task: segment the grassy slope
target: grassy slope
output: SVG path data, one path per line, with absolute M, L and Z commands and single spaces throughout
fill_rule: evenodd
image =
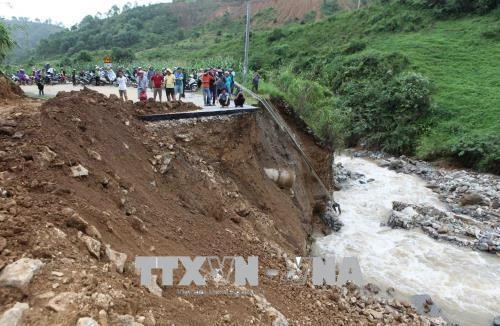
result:
M 492 40 L 488 40 L 481 37 L 481 32 L 499 22 L 491 14 L 490 16 L 438 22 L 432 29 L 414 33 L 390 35 L 374 38 L 371 46 L 376 49 L 381 50 L 391 49 L 405 53 L 410 59 L 414 69 L 429 77 L 435 85 L 434 101 L 437 105 L 450 111 L 452 115 L 448 120 L 440 121 L 438 126 L 427 136 L 422 139 L 419 154 L 425 155 L 443 151 L 460 137 L 466 136 L 477 137 L 500 135 L 500 97 L 498 97 L 500 68 L 496 63 L 500 61 L 500 42 Z
M 484 16 L 469 16 L 461 19 L 439 20 L 434 19 L 430 12 L 420 12 L 401 6 L 395 5 L 391 8 L 374 7 L 355 13 L 346 13 L 318 23 L 301 26 L 293 25 L 282 28 L 285 35 L 280 41 L 268 42 L 269 32 L 255 32 L 252 41 L 253 62 L 257 56 L 263 62 L 264 70 L 274 70 L 280 60 L 284 66 L 306 66 L 312 61 L 316 67 L 341 57 L 347 57 L 342 52 L 352 41 L 359 41 L 366 44 L 366 49 L 354 56 L 373 51 L 379 51 L 384 53 L 399 52 L 410 60 L 410 69 L 421 73 L 430 79 L 434 87 L 433 100 L 436 107 L 449 113 L 439 119 L 434 127 L 420 139 L 417 154 L 423 157 L 434 157 L 451 154 L 451 148 L 470 139 L 498 139 L 500 135 L 500 98 L 498 94 L 500 86 L 500 66 L 496 63 L 500 61 L 500 41 L 482 37 L 481 32 L 500 29 L 499 10 Z M 210 38 L 206 38 L 208 45 L 195 53 L 200 57 L 208 57 L 222 54 L 238 56 L 243 52 L 240 40 L 236 38 L 225 40 L 215 45 L 210 45 Z
M 418 10 L 393 3 L 386 6 L 375 6 L 354 12 L 340 14 L 313 24 L 290 24 L 281 28 L 283 36 L 271 43 L 268 38 L 272 32 L 254 29 L 251 47 L 251 65 L 261 65 L 268 78 L 289 65 L 303 72 L 323 70 L 351 56 L 361 56 L 369 52 L 391 53 L 397 52 L 408 58 L 411 70 L 421 73 L 430 79 L 434 88 L 433 101 L 437 108 L 447 111 L 448 115 L 439 117 L 432 129 L 419 139 L 418 156 L 430 158 L 457 154 L 461 149 L 459 144 L 472 139 L 496 139 L 493 154 L 494 161 L 500 162 L 500 99 L 498 95 L 500 70 L 500 41 L 482 37 L 481 33 L 485 31 L 500 31 L 500 9 L 484 16 L 473 15 L 460 19 L 438 20 L 433 17 L 431 12 Z M 226 25 L 217 20 L 198 29 L 200 37 L 193 36 L 183 41 L 139 52 L 135 64 L 146 65 L 151 62 L 156 66 L 191 66 L 195 63 L 215 62 L 209 58 L 222 57 L 218 62 L 237 62 L 243 56 L 243 20 L 238 20 Z M 353 41 L 366 44 L 364 51 L 349 55 L 343 52 Z M 329 88 L 327 80 L 321 78 L 318 82 Z M 269 11 L 264 14 L 272 16 L 277 13 Z M 311 78 L 307 75 L 299 78 Z

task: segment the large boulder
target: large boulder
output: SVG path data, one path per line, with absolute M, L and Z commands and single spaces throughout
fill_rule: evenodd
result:
M 43 265 L 42 261 L 35 259 L 25 258 L 21 258 L 13 263 L 8 265 L 1 271 L 0 276 L 0 286 L 7 286 L 21 288 L 21 289 L 27 286 L 30 282 L 33 277 L 40 269 Z
M 13 307 L 4 312 L 2 316 L 0 318 L 0 326 L 16 326 L 21 325 L 22 318 L 25 313 L 29 308 L 29 305 L 26 303 L 21 303 L 17 302 Z

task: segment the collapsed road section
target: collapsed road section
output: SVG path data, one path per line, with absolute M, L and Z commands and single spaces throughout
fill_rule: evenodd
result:
M 102 325 L 201 325 L 238 324 L 243 325 L 332 324 L 336 325 L 390 323 L 429 325 L 429 320 L 419 317 L 409 304 L 372 297 L 368 290 L 351 285 L 346 287 L 315 287 L 285 282 L 280 278 L 266 278 L 264 269 L 259 269 L 260 286 L 251 288 L 252 294 L 243 296 L 184 296 L 174 288 L 160 287 L 161 273 L 156 273 L 157 284 L 143 288 L 133 263 L 136 256 L 259 256 L 259 265 L 274 269 L 284 276 L 293 268 L 292 256 L 307 256 L 308 238 L 315 226 L 321 227 L 317 214 L 324 205 L 319 200 L 322 188 L 311 174 L 290 140 L 264 111 L 228 117 L 205 118 L 144 124 L 137 116 L 144 113 L 144 107 L 131 103 L 123 103 L 115 96 L 107 97 L 96 92 L 85 91 L 62 93 L 47 101 L 28 99 L 3 100 L 0 112 L 1 137 L 0 150 L 0 303 L 1 321 L 8 324 L 39 325 L 80 325 L 86 322 Z M 319 176 L 331 187 L 331 151 L 317 146 L 314 139 L 297 127 L 295 132 Z M 278 171 L 278 178 L 273 178 L 273 171 Z

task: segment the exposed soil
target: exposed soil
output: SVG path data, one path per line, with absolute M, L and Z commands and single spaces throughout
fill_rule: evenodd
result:
M 201 109 L 194 104 L 190 102 L 175 101 L 171 102 L 154 102 L 153 99 L 150 99 L 146 102 L 138 102 L 134 104 L 137 111 L 141 114 L 156 114 L 169 113 L 184 112 L 197 111 Z
M 307 239 L 312 230 L 315 210 L 322 191 L 289 140 L 264 112 L 223 118 L 145 124 L 137 119 L 138 110 L 134 104 L 121 102 L 115 95 L 108 97 L 89 90 L 61 93 L 47 101 L 25 99 L 7 102 L 0 111 L 1 126 L 10 127 L 11 133 L 0 133 L 0 239 L 6 239 L 5 248 L 0 248 L 0 269 L 22 257 L 37 258 L 45 264 L 24 290 L 7 287 L 0 288 L 0 313 L 9 308 L 17 301 L 29 303 L 30 309 L 23 318 L 23 325 L 75 325 L 79 317 L 90 316 L 104 325 L 130 325 L 118 319 L 128 314 L 143 324 L 156 325 L 191 325 L 248 324 L 268 325 L 279 320 L 270 307 L 278 309 L 291 325 L 426 324 L 407 304 L 368 298 L 365 289 L 327 287 L 315 288 L 266 277 L 264 268 L 275 268 L 286 274 L 285 257 L 307 255 Z M 260 286 L 251 288 L 257 295 L 240 297 L 222 296 L 187 297 L 178 294 L 175 288 L 164 287 L 162 296 L 156 296 L 140 285 L 133 264 L 135 256 L 172 256 L 259 256 Z M 326 184 L 331 186 L 330 152 L 315 145 L 315 141 L 295 125 L 295 130 Z M 295 172 L 296 180 L 291 189 L 283 189 L 265 176 L 263 168 L 286 168 Z M 105 244 L 127 256 L 124 272 L 118 274 L 103 253 Z M 74 296 L 67 307 L 57 312 L 46 306 L 52 298 L 64 292 L 73 292 Z M 96 256 L 91 254 L 81 239 L 83 233 L 102 244 Z M 74 177 L 70 168 L 81 165 L 90 171 L 87 176 Z M 268 306 L 259 301 L 262 296 L 270 302 Z M 152 111 L 161 108 L 148 102 Z
M 8 79 L 2 74 L 0 72 L 0 100 L 5 99 L 13 99 L 18 98 L 23 96 L 24 94 L 20 87 Z

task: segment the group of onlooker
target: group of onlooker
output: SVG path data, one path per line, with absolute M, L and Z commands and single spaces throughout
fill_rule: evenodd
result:
M 194 89 L 193 85 L 201 87 L 205 106 L 215 106 L 217 100 L 222 107 L 229 107 L 233 95 L 235 107 L 243 107 L 245 100 L 243 92 L 237 88 L 235 92 L 235 84 L 234 80 L 235 72 L 229 69 L 225 71 L 221 69 L 211 68 L 192 73 L 187 81 L 182 68 L 174 68 L 175 73 L 171 69 L 155 70 L 151 66 L 146 72 L 140 67 L 132 72 L 136 79 L 138 99 L 145 102 L 148 98 L 146 89 L 150 88 L 153 92 L 153 101 L 157 100 L 162 101 L 163 89 L 165 92 L 167 101 L 173 101 L 180 100 L 184 93 L 185 83 Z M 128 100 L 127 93 L 127 79 L 122 70 L 119 70 L 117 80 L 121 100 Z

